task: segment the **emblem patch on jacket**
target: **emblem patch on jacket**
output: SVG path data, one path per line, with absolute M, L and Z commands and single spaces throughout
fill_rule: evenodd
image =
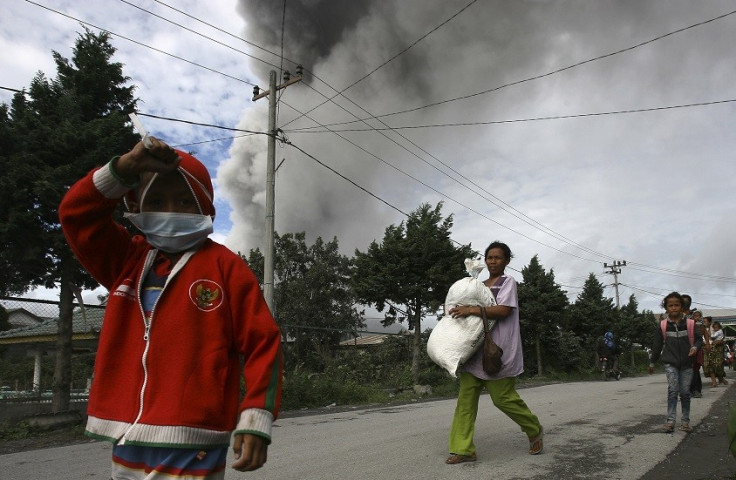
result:
M 223 302 L 224 293 L 221 286 L 211 280 L 201 279 L 193 282 L 189 289 L 189 296 L 193 303 L 202 311 L 212 311 L 219 307 Z

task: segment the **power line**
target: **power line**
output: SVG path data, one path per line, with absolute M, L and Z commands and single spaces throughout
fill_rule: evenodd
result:
M 229 45 L 197 31 L 159 15 L 151 11 L 131 3 L 126 0 L 118 0 L 121 2 L 137 9 L 166 22 L 176 26 L 184 30 L 211 41 L 219 45 L 223 46 L 236 52 L 244 55 L 258 61 L 262 62 L 275 68 L 280 68 L 277 66 L 273 65 L 266 61 Z M 256 86 L 253 84 L 249 83 L 250 86 Z M 188 15 L 191 18 L 195 18 Z
M 377 71 L 405 53 L 430 35 L 435 32 L 458 16 L 478 1 L 476 0 L 472 0 L 472 1 L 448 18 L 427 32 L 419 38 L 387 60 L 382 63 L 366 74 L 346 87 L 339 91 L 333 88 L 337 93 L 331 97 L 327 98 L 325 95 L 326 100 L 307 111 L 305 114 L 308 114 L 327 103 L 332 102 L 337 96 L 342 96 L 355 104 L 353 101 L 343 95 L 345 91 L 346 91 L 369 77 Z M 302 117 L 297 117 L 283 126 L 285 126 L 297 120 Z
M 162 1 L 158 0 L 152 0 L 155 2 L 187 17 L 195 21 L 203 24 L 213 29 L 249 45 L 272 55 L 278 58 L 281 58 L 295 65 L 299 63 L 283 57 L 283 53 L 280 55 L 265 48 L 231 33 L 223 29 L 189 14 Z M 250 56 L 255 60 L 265 63 L 265 64 L 274 68 L 279 68 L 279 67 L 257 57 Z
M 725 282 L 736 283 L 736 278 L 723 276 L 704 274 L 680 271 L 663 267 L 652 266 L 635 262 L 629 262 L 629 268 L 647 273 L 660 273 L 685 278 L 699 280 Z M 650 271 L 651 269 L 658 270 L 654 272 Z
M 668 293 L 672 291 L 672 289 L 662 290 L 663 293 L 655 293 L 635 286 L 624 284 L 620 284 L 629 288 L 645 293 L 657 298 L 661 298 Z M 693 299 L 693 305 L 705 306 L 713 308 L 724 309 L 732 309 L 733 307 L 714 305 L 708 304 L 701 302 L 695 300 L 697 299 Z
M 301 148 L 284 139 L 284 143 L 291 146 L 317 163 L 350 183 L 364 192 L 405 216 L 409 217 L 408 214 L 392 204 L 345 176 L 307 152 Z
M 649 112 L 662 111 L 674 109 L 698 107 L 731 103 L 736 101 L 736 99 L 721 100 L 657 107 L 643 108 L 579 114 L 561 115 L 492 121 L 466 122 L 398 126 L 345 129 L 314 130 L 319 127 L 304 127 L 297 129 L 288 130 L 289 133 L 308 133 L 361 132 L 390 130 L 392 131 L 410 129 L 437 128 L 459 127 L 478 126 L 543 121 L 558 120 L 604 116 Z M 326 126 L 338 126 L 342 124 L 328 124 Z
M 141 116 L 163 120 L 192 125 L 231 131 L 247 133 L 251 134 L 268 135 L 268 132 L 247 130 L 238 128 L 228 127 L 218 125 L 192 121 L 186 120 L 143 113 L 138 113 L 139 116 Z
M 736 9 L 725 14 L 694 24 L 675 30 L 628 47 L 601 55 L 541 74 L 505 84 L 478 92 L 448 99 L 413 108 L 372 117 L 371 118 L 380 118 L 418 111 L 423 109 L 461 100 L 467 99 L 493 92 L 512 86 L 518 85 L 551 76 L 590 63 L 634 50 L 641 47 L 688 30 L 725 18 L 736 13 Z M 344 124 L 354 123 L 360 120 L 345 122 Z
M 24 0 L 27 2 L 42 8 L 80 23 L 81 24 L 93 28 L 102 32 L 106 32 L 114 36 L 165 55 L 209 71 L 246 84 L 251 86 L 255 86 L 254 84 L 246 80 L 233 76 L 179 56 L 154 47 L 126 36 L 113 32 L 91 23 L 82 20 L 65 13 L 59 11 L 35 2 L 31 0 Z
M 26 95 L 28 95 L 28 92 L 23 91 L 25 90 L 20 90 L 8 87 L 0 86 L 0 89 L 10 91 L 17 93 L 22 93 Z

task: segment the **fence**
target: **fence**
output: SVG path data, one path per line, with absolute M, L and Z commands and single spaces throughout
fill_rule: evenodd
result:
M 38 321 L 48 320 L 58 318 L 59 314 L 59 302 L 54 300 L 32 299 L 18 297 L 0 296 L 0 304 L 12 315 L 19 311 L 18 315 L 26 312 L 32 316 Z M 91 305 L 85 304 L 85 309 L 104 309 L 105 305 Z M 79 303 L 74 303 L 75 308 L 79 308 Z M 30 322 L 27 326 L 31 326 Z

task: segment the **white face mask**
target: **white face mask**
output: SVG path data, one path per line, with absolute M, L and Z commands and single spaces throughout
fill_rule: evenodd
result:
M 144 212 L 142 213 L 125 213 L 124 216 L 136 227 L 143 232 L 148 242 L 156 248 L 169 253 L 176 253 L 198 247 L 206 240 L 209 234 L 213 233 L 213 225 L 211 216 L 198 214 L 163 212 Z

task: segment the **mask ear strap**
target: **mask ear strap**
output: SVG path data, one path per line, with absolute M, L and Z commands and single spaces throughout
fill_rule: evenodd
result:
M 147 183 L 143 188 L 139 195 L 138 205 L 139 213 L 142 208 L 143 203 L 146 195 L 150 187 L 156 179 L 159 173 L 154 173 L 153 175 Z M 124 203 L 127 209 L 130 211 L 130 205 L 129 207 L 127 196 L 124 199 Z
M 213 203 L 212 197 L 210 195 L 206 187 L 193 175 L 180 166 L 178 169 L 182 175 L 190 190 L 195 199 L 195 201 L 198 207 L 200 214 L 204 214 L 202 206 L 190 182 L 190 180 L 194 181 L 199 187 L 202 192 L 209 201 L 211 203 Z

